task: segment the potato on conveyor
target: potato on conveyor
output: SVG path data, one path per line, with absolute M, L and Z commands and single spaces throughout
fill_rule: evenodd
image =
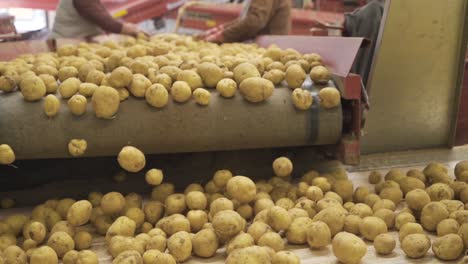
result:
M 132 95 L 138 98 L 144 97 L 145 95 L 146 90 L 152 85 L 151 81 L 143 75 L 138 73 L 133 75 L 133 79 L 129 85 L 128 89 Z
M 191 97 L 192 95 L 192 91 L 190 87 L 186 82 L 181 81 L 177 81 L 173 83 L 173 84 L 170 91 L 173 100 L 179 103 L 184 103 L 188 101 Z
M 320 65 L 312 68 L 310 72 L 310 76 L 311 80 L 315 83 L 322 84 L 326 84 L 331 78 L 331 74 L 329 70 L 325 67 Z
M 111 87 L 118 88 L 123 88 L 129 85 L 131 82 L 133 78 L 132 72 L 127 68 L 122 66 L 120 66 L 113 70 L 110 76 L 109 77 L 109 84 L 113 86 Z
M 68 150 L 71 156 L 76 157 L 83 156 L 87 148 L 87 144 L 86 140 L 82 139 L 72 139 L 68 144 Z
M 11 147 L 9 145 L 5 144 L 1 144 L 0 147 L 0 164 L 4 165 L 8 165 L 12 164 L 15 160 L 15 154 Z
M 240 84 L 245 80 L 252 77 L 259 77 L 261 76 L 258 70 L 253 64 L 246 62 L 240 64 L 235 67 L 233 71 L 234 75 L 234 80 L 238 83 L 236 84 Z
M 58 264 L 58 258 L 57 254 L 51 247 L 47 246 L 43 246 L 41 247 L 33 250 L 32 253 L 30 257 L 30 264 L 45 264 L 43 263 L 52 264 Z
M 95 112 L 96 117 L 100 118 L 109 119 L 113 117 L 118 111 L 120 102 L 120 98 L 119 94 L 117 90 L 111 87 L 107 86 L 99 86 L 95 91 L 92 97 L 92 102 L 93 108 Z
M 16 81 L 12 78 L 8 76 L 0 76 L 0 90 L 4 92 L 11 92 L 15 89 L 17 85 L 16 86 Z
M 213 63 L 209 62 L 203 62 L 197 66 L 197 72 L 200 76 L 202 78 L 203 82 L 207 88 L 215 88 L 217 84 L 220 80 L 224 78 L 224 74 L 221 68 L 217 65 Z
M 86 112 L 87 106 L 87 100 L 85 96 L 78 94 L 74 94 L 68 101 L 68 106 L 70 110 L 71 113 L 77 116 L 81 116 L 82 115 Z
M 396 245 L 396 242 L 392 235 L 388 233 L 382 233 L 377 236 L 374 240 L 374 246 L 376 253 L 383 255 L 387 255 L 391 253 L 394 249 Z
M 58 84 L 54 76 L 47 74 L 42 74 L 38 76 L 42 79 L 46 87 L 46 93 L 54 93 L 56 92 L 58 88 Z M 1 87 L 1 83 L 0 85 Z
M 275 85 L 279 85 L 285 79 L 286 75 L 282 70 L 278 69 L 271 69 L 263 74 L 263 78 L 269 80 Z
M 46 87 L 42 79 L 37 76 L 33 75 L 31 75 L 22 79 L 20 83 L 19 84 L 20 89 L 23 96 L 26 101 L 36 101 L 42 98 L 46 93 Z
M 291 64 L 287 69 L 285 75 L 285 79 L 287 84 L 289 88 L 293 89 L 302 87 L 302 85 L 304 82 L 306 78 L 306 74 L 305 72 L 301 66 L 297 64 Z
M 292 101 L 295 107 L 300 110 L 306 110 L 310 108 L 313 103 L 313 98 L 311 92 L 307 90 L 305 90 L 301 88 L 295 88 L 292 94 Z
M 207 90 L 202 88 L 198 88 L 193 91 L 193 95 L 194 99 L 197 104 L 202 106 L 206 106 L 209 104 L 211 96 L 211 93 Z
M 220 93 L 220 95 L 226 98 L 230 98 L 234 96 L 237 90 L 237 83 L 233 80 L 228 78 L 224 78 L 219 81 L 216 86 L 216 90 Z
M 408 257 L 413 258 L 421 258 L 424 256 L 431 246 L 431 242 L 429 238 L 426 234 L 421 234 L 417 233 L 415 234 L 410 234 L 408 235 L 404 238 L 403 239 L 401 243 L 401 247 L 402 249 Z
M 324 88 L 319 91 L 320 103 L 324 108 L 329 109 L 337 107 L 340 104 L 341 98 L 339 91 L 335 88 L 331 87 L 328 87 Z
M 367 252 L 367 246 L 362 239 L 353 234 L 345 232 L 340 232 L 334 236 L 332 243 L 332 249 L 334 254 L 341 263 L 346 264 L 358 264 Z

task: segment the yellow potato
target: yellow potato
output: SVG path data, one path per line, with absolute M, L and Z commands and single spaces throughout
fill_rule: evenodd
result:
M 302 85 L 304 82 L 306 78 L 306 74 L 302 67 L 300 65 L 296 64 L 292 64 L 287 68 L 285 76 L 285 79 L 287 83 L 289 88 L 293 89 L 302 87 Z
M 334 254 L 341 263 L 348 264 L 358 264 L 367 252 L 367 246 L 360 238 L 353 234 L 345 232 L 340 232 L 333 237 L 332 244 L 332 249 Z
M 20 89 L 23 96 L 26 101 L 36 101 L 40 99 L 44 96 L 45 96 L 47 90 L 45 84 L 42 79 L 34 75 L 30 75 L 22 79 L 20 83 L 19 84 Z
M 81 83 L 78 91 L 79 93 L 80 94 L 86 97 L 91 97 L 94 93 L 94 91 L 99 87 L 95 84 L 91 83 Z
M 183 213 L 186 209 L 186 203 L 185 194 L 176 193 L 168 196 L 165 201 L 166 214 L 169 215 L 178 214 Z
M 11 147 L 9 145 L 5 144 L 1 144 L 0 147 L 0 164 L 4 165 L 8 165 L 12 164 L 15 160 L 15 154 Z
M 127 171 L 135 173 L 141 171 L 145 166 L 146 162 L 145 155 L 138 149 L 132 146 L 126 146 L 121 149 L 121 150 L 118 155 L 117 159 L 120 166 Z
M 52 264 L 58 264 L 58 258 L 57 254 L 51 247 L 47 246 L 43 246 L 39 248 L 32 251 L 32 253 L 30 257 L 30 264 L 45 264 L 43 263 Z
M 276 252 L 284 250 L 285 244 L 283 240 L 279 234 L 275 232 L 265 232 L 258 240 L 257 245 L 259 246 L 263 246 L 268 247 L 272 249 Z M 253 239 L 252 242 L 253 244 Z
M 147 88 L 145 94 L 145 98 L 148 104 L 149 104 L 154 107 L 158 108 L 162 108 L 166 106 L 168 102 L 168 99 L 169 95 L 166 88 L 162 85 L 158 83 L 156 83 Z
M 61 81 L 59 82 L 63 82 L 69 78 L 78 77 L 78 69 L 73 66 L 63 66 L 65 67 L 61 67 L 58 72 L 58 79 Z
M 386 255 L 391 254 L 396 245 L 396 242 L 392 235 L 387 233 L 385 233 L 378 235 L 374 240 L 374 246 L 376 253 L 383 255 Z
M 54 93 L 56 92 L 58 88 L 58 84 L 54 76 L 47 74 L 42 74 L 38 76 L 42 79 L 46 87 L 46 93 Z M 3 77 L 0 77 L 0 91 L 1 89 L 1 78 Z
M 131 219 L 125 216 L 119 216 L 109 228 L 107 232 L 105 237 L 108 242 L 115 236 L 133 236 L 135 232 L 136 226 L 135 222 Z
M 152 84 L 150 80 L 143 75 L 138 73 L 133 75 L 133 78 L 129 86 L 129 90 L 130 92 L 133 96 L 141 98 L 141 97 L 145 97 L 146 93 L 146 91 Z
M 320 102 L 323 107 L 327 109 L 335 108 L 336 107 L 340 104 L 341 98 L 339 91 L 335 88 L 331 87 L 328 87 L 321 89 L 318 94 L 321 101 Z
M 197 232 L 202 229 L 203 225 L 207 223 L 208 221 L 208 216 L 206 212 L 201 210 L 192 210 L 187 213 L 187 219 L 189 220 L 192 232 Z
M 122 211 L 122 210 L 125 206 L 126 202 L 125 198 L 120 193 L 116 192 L 109 192 L 102 197 L 100 204 L 101 207 L 103 212 L 108 215 L 116 214 Z
M 90 248 L 91 246 L 92 239 L 92 235 L 88 232 L 84 231 L 79 231 L 81 232 L 76 233 L 74 237 L 75 245 L 76 249 L 80 250 L 84 250 Z
M 401 245 L 401 247 L 405 253 L 409 258 L 422 258 L 426 253 L 429 249 L 431 245 L 430 239 L 424 234 L 420 234 L 416 233 L 418 234 L 410 234 L 403 238 Z
M 46 244 L 56 252 L 58 257 L 61 258 L 69 251 L 74 249 L 73 248 L 75 247 L 75 243 L 71 236 L 67 233 L 62 231 L 60 231 L 53 233 L 49 238 Z
M 220 95 L 226 98 L 230 98 L 234 96 L 237 90 L 237 83 L 233 80 L 228 78 L 224 78 L 219 81 L 216 86 L 216 90 L 220 93 Z
M 82 139 L 72 139 L 68 144 L 68 150 L 71 156 L 76 157 L 83 156 L 87 148 L 87 144 L 86 140 Z
M 443 203 L 439 202 L 430 202 L 424 206 L 421 212 L 420 221 L 422 225 L 426 230 L 431 231 L 435 231 L 438 224 L 443 220 L 449 217 L 449 215 L 448 211 Z
M 96 117 L 100 118 L 109 119 L 113 117 L 117 112 L 119 108 L 120 101 L 120 97 L 118 91 L 112 87 L 104 86 L 99 86 L 95 91 L 92 97 L 92 103 L 95 113 Z
M 170 254 L 174 256 L 175 260 L 179 262 L 183 262 L 187 260 L 191 255 L 192 251 L 192 242 L 189 233 L 188 233 L 184 231 L 181 231 L 174 234 L 170 237 L 169 238 L 167 242 L 167 247 Z
M 295 88 L 292 94 L 292 101 L 295 107 L 300 110 L 306 110 L 310 108 L 312 106 L 313 102 L 313 98 L 311 92 L 308 91 L 301 88 Z
M 73 114 L 78 116 L 82 115 L 86 112 L 87 106 L 87 100 L 85 96 L 78 94 L 74 94 L 68 101 L 68 106 L 70 110 Z
M 233 71 L 234 75 L 234 80 L 238 83 L 236 84 L 241 84 L 242 82 L 248 78 L 255 77 L 259 77 L 261 76 L 259 71 L 258 70 L 253 64 L 245 62 L 240 64 L 235 67 Z
M 172 99 L 175 101 L 179 103 L 183 103 L 188 101 L 192 95 L 192 92 L 190 86 L 185 82 L 181 81 L 177 81 L 173 83 L 170 93 L 171 92 Z
M 193 91 L 193 96 L 196 103 L 200 105 L 205 106 L 209 104 L 211 96 L 211 93 L 207 90 L 202 88 L 198 88 Z
M 114 69 L 109 77 L 109 84 L 114 88 L 123 88 L 129 85 L 132 81 L 133 77 L 132 73 L 128 68 L 121 66 Z
M 267 221 L 270 226 L 276 231 L 278 232 L 282 230 L 287 230 L 289 227 L 292 221 L 291 217 L 288 212 L 284 208 L 277 206 L 273 206 L 268 210 L 267 217 Z
M 272 69 L 264 73 L 262 77 L 265 79 L 270 80 L 274 85 L 278 85 L 282 83 L 286 76 L 285 72 L 279 69 Z
M 161 184 L 163 180 L 163 174 L 162 170 L 153 168 L 153 169 L 148 170 L 145 175 L 145 179 L 147 183 L 151 185 L 156 186 Z
M 248 203 L 254 200 L 256 195 L 256 187 L 254 182 L 248 178 L 244 176 L 235 176 L 228 181 L 226 187 L 228 194 L 233 198 L 242 203 Z
M 0 76 L 0 90 L 6 93 L 8 92 L 12 92 L 16 87 L 17 85 L 15 79 L 11 77 L 7 76 Z M 43 81 L 45 80 L 41 78 Z M 43 76 L 42 74 L 41 76 Z
M 139 252 L 135 250 L 126 250 L 122 252 L 112 261 L 112 264 L 118 264 L 137 263 L 143 263 L 143 260 L 141 255 L 140 252 Z
M 317 222 L 313 222 L 305 228 L 307 228 L 306 234 L 309 247 L 314 248 L 319 248 L 324 247 L 330 243 L 331 241 L 331 233 L 329 228 L 327 224 L 326 223 L 319 221 L 315 221 Z
M 203 86 L 203 81 L 199 74 L 196 71 L 192 70 L 183 70 L 178 73 L 176 80 L 179 81 L 183 81 L 187 83 L 193 91 L 198 88 L 204 87 Z
M 229 241 L 226 247 L 226 252 L 228 255 L 232 252 L 237 249 L 243 248 L 255 245 L 255 244 L 254 240 L 250 234 L 246 233 L 240 233 Z M 263 243 L 268 242 L 265 236 Z M 260 239 L 259 242 L 260 244 Z
M 326 84 L 331 78 L 331 74 L 329 70 L 325 67 L 320 65 L 312 68 L 310 72 L 310 76 L 311 80 L 315 83 L 322 84 Z
M 276 159 L 275 159 L 272 164 L 273 170 L 276 176 L 282 177 L 286 177 L 290 175 L 292 173 L 293 169 L 293 165 L 291 161 L 291 160 L 286 157 L 280 157 Z
M 31 239 L 37 243 L 40 244 L 43 242 L 46 236 L 47 230 L 44 224 L 39 222 L 33 222 L 29 225 L 25 226 L 24 238 L 27 239 Z

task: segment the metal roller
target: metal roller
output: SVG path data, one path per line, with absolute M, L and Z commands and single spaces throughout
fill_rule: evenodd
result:
M 183 105 L 171 101 L 164 109 L 151 108 L 143 99 L 130 98 L 120 104 L 120 109 L 113 120 L 96 119 L 89 102 L 87 113 L 80 117 L 73 116 L 69 111 L 65 100 L 63 99 L 59 114 L 50 120 L 44 113 L 42 102 L 31 103 L 23 100 L 21 93 L 17 92 L 0 96 L 0 142 L 11 145 L 19 159 L 70 158 L 67 146 L 70 139 L 81 138 L 87 140 L 88 146 L 85 157 L 115 156 L 123 146 L 130 144 L 139 148 L 147 154 L 210 151 L 295 146 L 337 144 L 342 134 L 343 116 L 341 106 L 328 110 L 320 107 L 316 88 L 309 87 L 314 97 L 313 106 L 307 111 L 297 111 L 291 101 L 291 90 L 287 88 L 277 88 L 269 99 L 259 104 L 250 104 L 238 94 L 232 99 L 225 99 L 213 91 L 209 107 L 197 106 L 193 99 Z

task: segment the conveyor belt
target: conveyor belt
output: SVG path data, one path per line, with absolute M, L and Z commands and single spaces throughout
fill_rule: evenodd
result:
M 259 104 L 250 104 L 239 95 L 232 99 L 224 99 L 214 92 L 209 107 L 200 107 L 192 100 L 185 104 L 169 103 L 167 107 L 161 110 L 153 108 L 140 99 L 130 98 L 122 103 L 116 117 L 111 120 L 96 119 L 92 111 L 91 104 L 88 104 L 88 111 L 84 116 L 76 117 L 69 112 L 65 100 L 63 100 L 60 112 L 55 118 L 49 119 L 44 115 L 42 102 L 32 103 L 24 101 L 19 92 L 0 96 L 0 142 L 8 144 L 15 150 L 18 159 L 56 158 L 69 157 L 67 145 L 72 138 L 84 138 L 89 143 L 85 157 L 114 156 L 124 146 L 128 144 L 141 148 L 146 154 L 228 150 L 291 146 L 336 144 L 341 137 L 343 120 L 341 107 L 330 110 L 326 110 L 318 106 L 317 95 L 313 106 L 309 111 L 297 111 L 292 104 L 290 97 L 291 91 L 287 88 L 277 88 L 273 94 L 266 102 Z

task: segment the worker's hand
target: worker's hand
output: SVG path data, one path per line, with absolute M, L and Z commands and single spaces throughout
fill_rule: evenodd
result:
M 224 30 L 224 25 L 219 25 L 221 26 L 214 27 L 199 34 L 195 35 L 195 38 L 198 39 L 206 40 L 206 38 L 212 35 L 216 34 L 216 33 Z
M 122 29 L 121 33 L 126 35 L 137 36 L 138 33 L 142 33 L 146 35 L 148 35 L 145 31 L 139 28 L 136 24 L 130 23 L 124 23 L 122 27 Z
M 209 35 L 210 36 L 205 37 L 205 41 L 207 41 L 217 43 L 223 43 L 224 41 L 224 37 L 222 29 L 221 31 L 218 31 L 213 34 Z

